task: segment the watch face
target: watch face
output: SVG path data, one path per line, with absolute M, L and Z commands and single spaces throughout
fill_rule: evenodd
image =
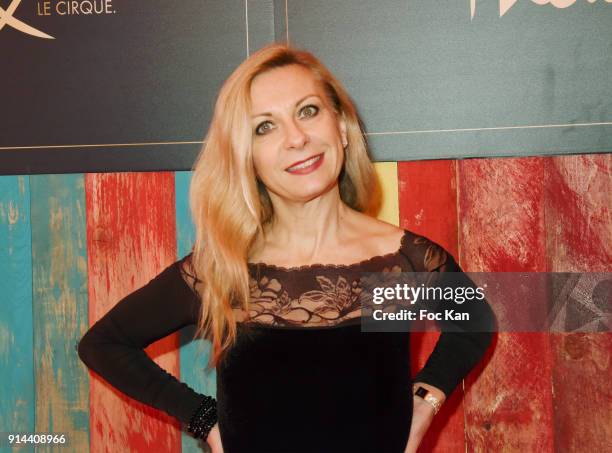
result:
M 421 387 L 419 387 L 414 394 L 422 398 L 426 398 L 425 397 L 429 392 L 425 388 Z

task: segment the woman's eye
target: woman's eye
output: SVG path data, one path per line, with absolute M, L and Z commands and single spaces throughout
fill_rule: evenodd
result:
M 313 105 L 308 105 L 303 108 L 302 108 L 300 112 L 302 117 L 312 117 L 316 115 L 318 113 L 319 109 L 317 106 Z
M 271 129 L 271 123 L 268 121 L 264 121 L 266 122 L 263 122 L 256 127 L 255 132 L 256 135 L 262 135 L 266 133 L 267 131 Z

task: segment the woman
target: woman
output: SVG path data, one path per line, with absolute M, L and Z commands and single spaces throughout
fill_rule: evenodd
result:
M 214 452 L 336 452 L 341 451 L 414 452 L 442 402 L 485 352 L 491 338 L 489 333 L 443 333 L 428 362 L 413 382 L 410 376 L 408 333 L 362 333 L 360 328 L 359 277 L 363 272 L 410 271 L 461 272 L 451 255 L 432 241 L 371 217 L 379 201 L 378 189 L 356 111 L 344 88 L 313 55 L 281 45 L 270 45 L 251 56 L 234 71 L 220 91 L 206 143 L 195 166 L 190 192 L 191 209 L 196 228 L 196 241 L 192 253 L 169 267 L 147 285 L 123 299 L 85 335 L 79 345 L 79 355 L 86 364 L 120 390 L 181 420 L 195 436 L 206 439 Z M 217 400 L 196 393 L 149 360 L 142 348 L 184 326 L 197 323 L 199 334 L 213 341 L 211 364 L 217 367 Z

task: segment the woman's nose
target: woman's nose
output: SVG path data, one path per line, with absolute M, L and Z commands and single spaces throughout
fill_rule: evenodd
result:
M 285 142 L 287 148 L 294 148 L 301 149 L 307 144 L 308 140 L 308 136 L 300 124 L 294 119 L 287 121 L 285 128 Z

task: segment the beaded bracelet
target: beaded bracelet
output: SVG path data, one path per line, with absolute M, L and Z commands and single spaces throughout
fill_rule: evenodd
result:
M 198 408 L 192 416 L 188 426 L 188 431 L 193 434 L 194 437 L 206 440 L 210 431 L 217 421 L 216 400 L 209 396 L 204 396 L 203 400 Z

